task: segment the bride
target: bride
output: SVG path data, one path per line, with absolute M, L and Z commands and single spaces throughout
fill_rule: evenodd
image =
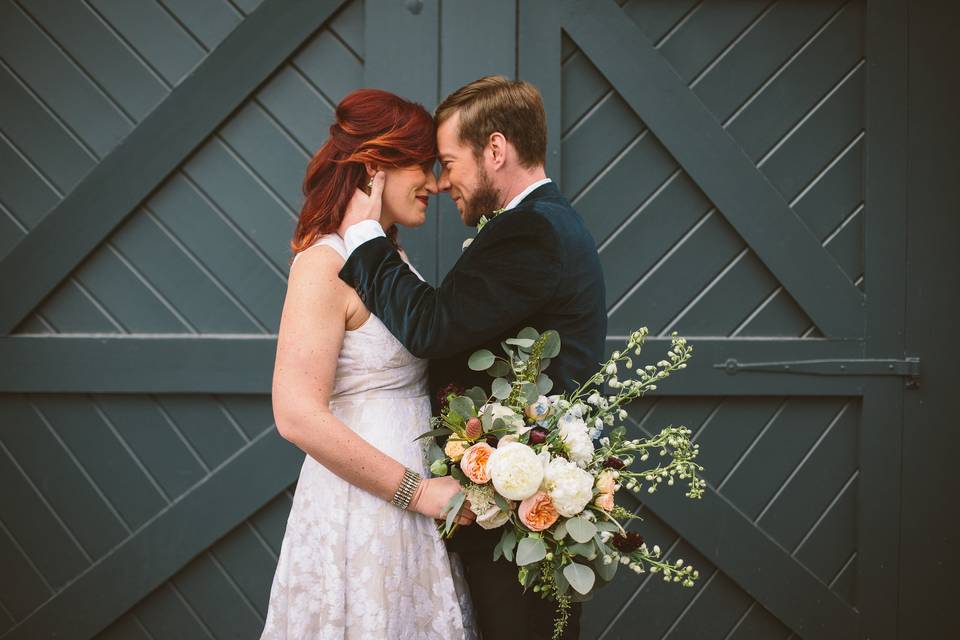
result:
M 336 230 L 357 187 L 382 195 L 381 224 L 395 242 L 397 226 L 423 225 L 429 197 L 438 191 L 432 168 L 436 153 L 434 120 L 423 107 L 383 91 L 366 89 L 349 94 L 338 106 L 329 138 L 309 162 L 304 183 L 305 201 L 292 244 L 294 254 L 280 326 L 272 390 L 274 414 L 279 433 L 307 454 L 300 474 L 272 586 L 262 640 L 318 638 L 457 639 L 473 635 L 469 601 L 456 563 L 452 563 L 434 523 L 460 486 L 452 477 L 427 479 L 422 445 L 413 439 L 429 428 L 430 409 L 425 361 L 412 356 L 366 308 L 356 292 L 338 278 L 346 250 Z M 461 525 L 470 525 L 475 517 L 465 505 L 457 517 Z

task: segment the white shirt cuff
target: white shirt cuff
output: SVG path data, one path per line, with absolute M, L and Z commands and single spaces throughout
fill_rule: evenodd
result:
M 378 221 L 374 220 L 365 220 L 351 226 L 346 230 L 344 240 L 348 257 L 358 247 L 362 244 L 377 237 L 386 237 L 382 227 Z

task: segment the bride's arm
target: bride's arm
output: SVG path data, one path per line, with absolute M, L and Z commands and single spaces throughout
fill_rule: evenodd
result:
M 272 389 L 274 416 L 279 433 L 338 476 L 358 487 L 387 501 L 392 499 L 404 475 L 404 466 L 369 443 L 332 415 L 328 404 L 333 388 L 337 362 L 344 335 L 349 299 L 354 292 L 336 276 L 343 261 L 331 248 L 319 247 L 301 255 L 291 269 L 280 326 Z M 449 500 L 460 488 L 455 479 L 447 477 L 423 481 L 410 509 L 438 519 Z M 469 516 L 461 523 L 468 524 Z

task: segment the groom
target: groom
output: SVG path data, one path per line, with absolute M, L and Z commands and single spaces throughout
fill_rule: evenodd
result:
M 540 92 L 530 83 L 494 76 L 481 78 L 453 92 L 435 111 L 441 173 L 438 187 L 452 196 L 464 224 L 474 227 L 484 214 L 489 219 L 437 289 L 421 281 L 405 264 L 370 213 L 350 212 L 341 227 L 350 254 L 339 276 L 357 290 L 366 305 L 415 356 L 431 359 L 430 381 L 433 392 L 448 384 L 489 388 L 489 375 L 467 369 L 468 355 L 482 347 L 499 353 L 500 343 L 528 325 L 540 331 L 557 330 L 563 347 L 547 371 L 555 383 L 553 393 L 571 391 L 593 374 L 603 358 L 606 323 L 604 282 L 595 244 L 580 217 L 545 174 L 546 120 Z M 531 591 L 524 594 L 517 578 L 517 566 L 504 560 L 493 562 L 492 551 L 502 532 L 471 527 L 460 530 L 448 544 L 461 555 L 484 640 L 550 638 L 555 606 Z M 573 605 L 565 638 L 579 637 L 580 605 Z

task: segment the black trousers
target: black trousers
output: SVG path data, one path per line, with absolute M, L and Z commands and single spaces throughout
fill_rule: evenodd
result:
M 556 608 L 554 601 L 544 599 L 530 589 L 525 593 L 517 578 L 518 566 L 503 559 L 493 562 L 493 549 L 502 534 L 501 530 L 485 531 L 474 525 L 457 531 L 449 547 L 458 553 L 462 561 L 483 640 L 548 640 L 552 638 Z M 578 640 L 582 605 L 573 602 L 563 640 Z

